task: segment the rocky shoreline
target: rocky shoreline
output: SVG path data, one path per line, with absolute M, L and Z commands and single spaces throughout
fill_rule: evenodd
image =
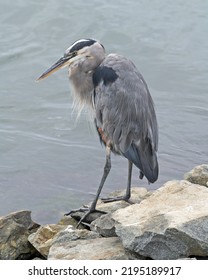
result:
M 156 260 L 193 258 L 196 259 L 208 259 L 208 164 L 203 164 L 186 173 L 183 180 L 179 180 L 169 181 L 158 189 L 152 192 L 144 188 L 132 188 L 132 195 L 131 200 L 135 203 L 131 204 L 124 201 L 120 201 L 108 203 L 104 203 L 100 201 L 97 208 L 107 213 L 106 214 L 94 213 L 90 215 L 86 225 L 82 225 L 77 229 L 77 219 L 81 218 L 82 213 L 77 213 L 71 216 L 64 217 L 57 224 L 39 225 L 31 220 L 31 211 L 19 211 L 0 218 L 0 260 L 31 259 L 70 260 L 74 259 L 97 260 L 125 259 L 127 260 L 138 259 L 154 259 Z M 114 193 L 115 197 L 121 193 Z

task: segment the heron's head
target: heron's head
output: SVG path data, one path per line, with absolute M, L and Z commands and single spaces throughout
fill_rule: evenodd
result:
M 43 79 L 47 77 L 56 71 L 62 68 L 64 68 L 68 66 L 72 71 L 81 71 L 88 72 L 93 70 L 98 67 L 103 60 L 105 56 L 105 50 L 102 44 L 101 44 L 97 41 L 93 39 L 81 39 L 72 44 L 65 52 L 63 56 L 55 63 L 40 76 L 37 80 L 39 80 Z

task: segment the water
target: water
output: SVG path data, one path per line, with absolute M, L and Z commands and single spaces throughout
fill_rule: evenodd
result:
M 71 114 L 72 101 L 66 70 L 60 71 L 43 81 L 36 83 L 35 79 L 48 67 L 58 59 L 69 45 L 79 38 L 97 38 L 102 42 L 108 52 L 117 52 L 132 59 L 144 76 L 148 84 L 155 103 L 158 118 L 160 139 L 159 150 L 160 175 L 156 184 L 148 185 L 146 180 L 139 181 L 137 169 L 133 174 L 133 185 L 156 189 L 168 180 L 181 179 L 183 174 L 198 164 L 207 163 L 208 153 L 208 36 L 208 2 L 203 0 L 195 1 L 175 1 L 157 0 L 149 2 L 132 0 L 126 1 L 86 1 L 82 0 L 72 1 L 52 1 L 29 0 L 6 1 L 0 0 L 0 77 L 1 81 L 0 104 L 0 216 L 21 209 L 30 209 L 34 220 L 40 223 L 54 223 L 67 211 L 91 200 L 97 189 L 102 173 L 105 157 L 105 151 L 100 145 L 98 137 L 86 118 L 85 111 L 76 124 L 76 116 Z M 127 161 L 120 157 L 112 157 L 112 170 L 103 191 L 104 196 L 114 189 L 125 188 L 127 177 Z

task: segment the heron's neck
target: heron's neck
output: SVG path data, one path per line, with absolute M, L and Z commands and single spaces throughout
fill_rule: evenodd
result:
M 78 111 L 81 111 L 86 104 L 92 108 L 92 102 L 93 86 L 92 77 L 93 73 L 92 72 L 88 72 L 86 73 L 81 71 L 77 71 L 75 74 L 74 72 L 69 70 L 69 76 L 72 86 L 72 95 L 73 93 L 75 107 L 77 107 Z

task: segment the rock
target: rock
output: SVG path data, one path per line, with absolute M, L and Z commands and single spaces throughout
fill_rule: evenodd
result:
M 84 221 L 86 224 L 90 224 L 90 223 L 98 218 L 103 215 L 107 213 L 103 212 L 104 213 L 99 212 L 94 212 L 92 213 L 91 213 L 86 217 Z M 78 221 L 82 218 L 85 213 L 86 212 L 78 211 L 74 213 L 72 213 L 70 214 L 72 218 L 73 218 Z
M 208 166 L 207 164 L 203 164 L 198 166 L 197 166 L 190 171 L 188 172 L 184 175 L 184 179 L 190 181 L 192 183 L 206 186 L 207 188 L 208 186 Z
M 94 232 L 84 229 L 75 229 L 71 227 L 67 227 L 66 229 L 60 232 L 54 237 L 52 245 L 49 251 L 49 258 L 59 259 L 66 254 L 68 255 L 71 251 L 66 252 L 71 246 L 74 247 L 70 244 L 76 244 L 73 242 L 78 242 L 82 240 L 87 240 L 87 243 L 91 243 L 91 239 L 99 238 L 100 236 L 98 233 Z
M 28 237 L 29 242 L 37 249 L 37 251 L 45 258 L 47 258 L 49 250 L 51 246 L 54 236 L 60 231 L 66 228 L 68 226 L 64 225 L 48 224 L 50 225 L 42 226 L 34 233 L 32 234 Z
M 98 233 L 102 236 L 105 237 L 112 237 L 116 236 L 114 224 L 114 222 L 111 217 L 111 213 L 115 212 L 116 210 L 124 208 L 130 205 L 128 202 L 124 201 L 115 201 L 107 203 L 104 203 L 101 201 L 100 200 L 97 206 L 97 209 L 105 212 L 109 214 L 104 214 L 93 220 L 90 225 L 90 229 Z
M 152 192 L 147 190 L 146 188 L 142 187 L 131 187 L 131 196 L 130 200 L 134 203 L 139 203 L 144 199 L 148 197 L 152 194 Z M 114 197 L 124 196 L 126 192 L 126 189 L 122 190 L 118 190 L 113 192 L 109 194 L 109 197 L 115 198 Z M 101 203 L 106 205 L 109 203 Z
M 208 165 L 202 165 L 196 167 L 185 175 L 186 180 L 168 182 L 154 192 L 150 192 L 144 188 L 132 188 L 131 202 L 119 201 L 105 203 L 99 200 L 97 206 L 100 211 L 89 216 L 85 224 L 76 229 L 77 222 L 84 212 L 76 213 L 70 216 L 64 217 L 56 224 L 45 225 L 40 227 L 31 220 L 31 211 L 22 211 L 11 214 L 5 217 L 0 218 L 0 259 L 29 259 L 40 260 L 44 258 L 70 260 L 76 259 L 83 260 L 140 259 L 208 259 L 208 194 L 207 181 Z M 126 192 L 124 191 L 114 192 L 110 197 L 121 196 Z
M 48 259 L 52 259 L 55 260 L 60 259 L 65 260 L 63 259 L 71 260 L 75 259 L 82 260 L 100 260 L 123 259 L 130 259 L 141 258 L 133 253 L 126 251 L 123 247 L 118 237 L 105 238 L 101 238 L 99 234 L 85 229 L 81 230 L 71 228 L 58 233 L 54 238 L 53 243 L 49 251 Z
M 194 184 L 187 181 L 170 181 L 157 190 L 149 197 L 138 204 L 131 205 L 123 209 L 118 210 L 111 215 L 115 222 L 116 233 L 121 239 L 124 247 L 141 255 L 154 259 L 173 259 L 186 258 L 190 256 L 208 256 L 208 189 L 200 185 Z
M 111 213 L 104 215 L 100 217 L 93 221 L 90 225 L 90 229 L 93 231 L 98 232 L 101 236 L 106 237 L 113 237 L 117 236 L 115 232 L 115 222 L 112 218 L 112 217 Z
M 0 218 L 0 259 L 3 260 L 29 259 L 31 259 L 39 255 L 38 254 L 34 247 L 28 242 L 28 236 L 34 232 L 38 229 L 39 225 L 31 220 L 31 211 L 18 211 L 20 212 L 15 212 L 8 215 L 4 217 Z
M 48 259 L 53 260 L 61 259 L 62 260 L 101 260 L 111 260 L 128 259 L 130 258 L 124 249 L 118 237 L 102 238 L 97 238 L 89 240 L 90 239 L 73 240 L 75 241 L 68 240 L 66 236 L 62 239 L 56 240 L 50 249 Z
M 66 231 L 70 231 L 74 228 L 76 227 L 78 222 L 73 218 L 69 216 L 65 216 L 56 224 L 50 224 L 43 226 L 40 227 L 35 233 L 31 234 L 28 238 L 29 241 L 37 250 L 44 258 L 47 258 L 52 242 L 56 236 L 57 235 L 62 232 L 66 230 Z M 80 225 L 79 227 L 80 229 L 84 228 L 84 226 Z
M 112 213 L 119 209 L 120 209 L 124 208 L 132 204 L 125 201 L 116 201 L 108 203 L 104 203 L 100 200 L 97 206 L 97 209 L 105 212 L 109 214 L 100 216 L 91 223 L 90 228 L 92 230 L 97 232 L 101 235 L 105 237 L 111 237 L 116 236 L 115 229 L 115 221 L 112 219 L 111 214 Z M 145 188 L 139 187 L 141 188 L 134 187 L 131 191 L 131 201 L 134 203 L 139 203 L 144 199 L 150 196 L 152 193 Z M 124 191 L 115 191 L 108 196 L 113 197 L 117 197 L 122 196 L 124 195 L 126 190 L 122 190 Z
M 100 236 L 98 233 L 94 232 L 84 229 L 76 229 L 69 227 L 68 227 L 63 231 L 59 232 L 55 237 L 53 241 L 53 245 L 58 243 L 61 242 L 67 242 L 84 239 L 90 240 L 95 238 L 99 238 Z
M 66 226 L 70 225 L 75 228 L 76 228 L 77 224 L 78 224 L 77 220 L 76 220 L 70 216 L 63 216 L 59 222 L 56 224 L 61 225 L 68 225 Z M 82 224 L 78 227 L 81 229 L 83 228 L 84 230 L 84 226 L 82 226 Z
M 97 204 L 96 210 L 97 208 L 100 211 L 102 211 L 106 213 L 111 213 L 119 209 L 124 208 L 130 205 L 131 204 L 123 200 L 118 201 L 114 201 L 106 203 L 105 203 L 100 200 L 99 200 Z

